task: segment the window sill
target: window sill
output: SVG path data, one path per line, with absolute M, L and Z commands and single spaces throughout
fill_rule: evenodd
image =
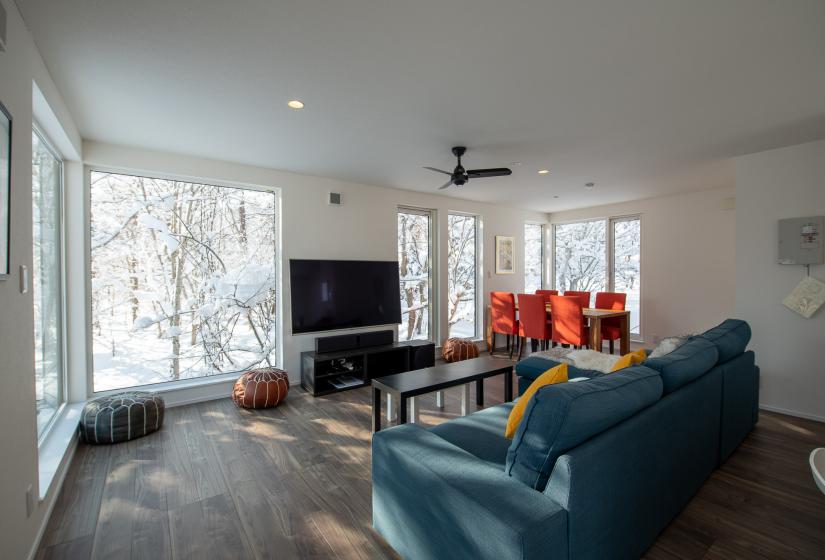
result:
M 38 446 L 39 496 L 41 502 L 51 489 L 54 483 L 62 462 L 76 441 L 78 423 L 85 402 L 67 404 L 63 406 L 46 436 Z

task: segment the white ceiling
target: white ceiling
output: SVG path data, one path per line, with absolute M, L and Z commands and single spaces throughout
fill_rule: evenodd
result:
M 443 177 L 420 168 L 425 165 L 452 169 L 451 145 L 467 144 L 466 167 L 497 167 L 520 161 L 511 177 L 474 180 L 449 195 L 551 211 L 734 184 L 731 156 L 825 137 L 825 0 L 415 0 L 17 0 L 47 64 L 86 139 L 207 157 L 379 185 L 435 192 Z M 288 109 L 285 102 L 296 97 L 307 104 L 302 112 Z M 582 187 L 589 180 L 598 184 L 591 192 Z M 544 177 L 535 173 L 542 167 L 552 172 Z

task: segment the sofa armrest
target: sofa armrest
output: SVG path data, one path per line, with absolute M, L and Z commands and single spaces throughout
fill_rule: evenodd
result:
M 373 526 L 404 559 L 448 558 L 480 560 L 487 559 L 567 558 L 567 513 L 550 497 L 534 490 L 505 474 L 502 467 L 483 461 L 417 425 L 409 424 L 376 433 L 372 443 Z

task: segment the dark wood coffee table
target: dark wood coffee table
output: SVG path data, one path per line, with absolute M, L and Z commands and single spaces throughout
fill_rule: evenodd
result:
M 452 363 L 442 364 L 427 368 L 372 379 L 373 409 L 373 432 L 381 430 L 381 418 L 380 407 L 382 391 L 397 398 L 399 405 L 398 424 L 407 423 L 407 399 L 456 386 L 465 385 L 465 392 L 463 396 L 463 412 L 467 412 L 466 404 L 469 399 L 469 383 L 476 381 L 476 399 L 478 405 L 483 406 L 483 378 L 505 374 L 504 393 L 505 402 L 513 401 L 513 384 L 512 373 L 514 364 L 509 359 L 486 356 Z

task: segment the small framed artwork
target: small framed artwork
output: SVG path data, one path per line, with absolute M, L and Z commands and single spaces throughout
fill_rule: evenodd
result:
M 515 238 L 508 236 L 495 236 L 496 257 L 495 260 L 496 274 L 514 274 L 515 270 Z
M 8 278 L 10 263 L 10 190 L 11 168 L 12 124 L 12 117 L 0 102 L 0 281 Z

